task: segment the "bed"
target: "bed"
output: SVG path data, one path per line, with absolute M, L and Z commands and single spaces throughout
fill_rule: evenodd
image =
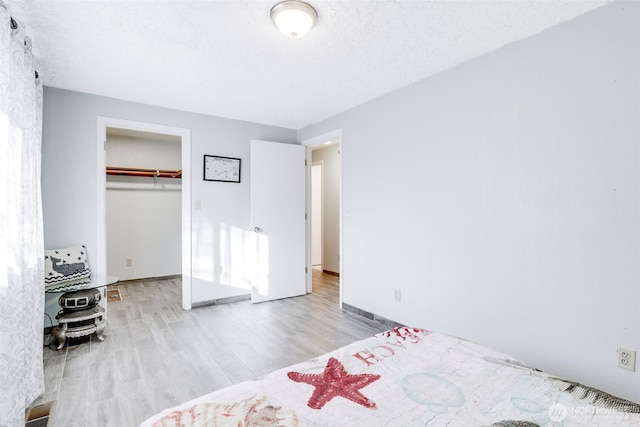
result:
M 566 426 L 640 426 L 640 405 L 583 385 L 552 376 L 529 367 L 506 355 L 465 340 L 422 329 L 398 327 L 356 342 L 314 359 L 273 372 L 258 380 L 240 383 L 200 397 L 173 408 L 167 409 L 143 422 L 141 427 L 210 426 L 488 426 L 503 427 Z

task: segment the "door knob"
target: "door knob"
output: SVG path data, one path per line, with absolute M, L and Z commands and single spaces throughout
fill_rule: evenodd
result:
M 254 226 L 252 230 L 254 231 L 252 232 L 259 233 L 263 231 L 263 229 L 257 226 Z

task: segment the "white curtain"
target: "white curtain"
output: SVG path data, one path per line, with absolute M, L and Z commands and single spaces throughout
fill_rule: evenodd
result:
M 43 368 L 44 258 L 40 173 L 42 118 L 42 88 L 35 74 L 30 38 L 26 37 L 24 28 L 18 20 L 12 21 L 9 6 L 0 0 L 0 426 L 24 426 L 25 409 L 44 391 Z

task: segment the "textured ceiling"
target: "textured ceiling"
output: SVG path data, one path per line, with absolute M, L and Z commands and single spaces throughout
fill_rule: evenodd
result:
M 23 22 L 32 41 L 38 70 L 45 85 L 177 109 L 297 129 L 313 123 L 510 43 L 522 39 L 602 5 L 610 1 L 487 1 L 330 1 L 308 0 L 318 11 L 318 22 L 308 35 L 299 39 L 287 39 L 271 23 L 268 11 L 277 1 L 186 1 L 3 0 L 10 8 L 14 17 Z

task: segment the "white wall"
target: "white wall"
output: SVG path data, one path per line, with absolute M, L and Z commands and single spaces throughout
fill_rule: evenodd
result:
M 346 303 L 396 321 L 464 337 L 512 354 L 546 371 L 640 402 L 640 374 L 616 368 L 616 347 L 640 350 L 640 4 L 633 2 L 615 2 L 576 19 L 304 129 L 297 134 L 302 141 L 335 129 L 342 129 L 343 195 L 343 299 Z M 402 289 L 402 303 L 393 302 L 394 289 Z
M 46 248 L 61 247 L 82 242 L 87 245 L 90 264 L 97 251 L 97 219 L 96 204 L 97 154 L 96 127 L 99 116 L 191 129 L 191 182 L 182 182 L 182 186 L 191 185 L 192 207 L 200 200 L 200 210 L 192 209 L 191 231 L 193 276 L 192 293 L 194 302 L 205 301 L 248 293 L 246 276 L 240 274 L 235 255 L 243 246 L 245 234 L 249 232 L 250 212 L 249 140 L 254 139 L 296 143 L 296 132 L 293 130 L 146 105 L 48 87 L 44 87 L 42 177 L 43 208 L 45 243 Z M 242 158 L 241 184 L 202 181 L 203 154 Z M 56 294 L 47 297 L 47 311 L 56 314 Z
M 155 181 L 152 177 L 107 176 L 106 202 L 107 264 L 107 273 L 122 280 L 167 276 L 180 274 L 182 269 L 181 230 L 181 179 L 160 178 Z M 163 140 L 148 133 L 141 133 L 136 136 L 114 135 L 108 132 L 106 147 L 106 164 L 110 166 L 153 169 L 177 170 L 181 169 L 181 147 L 180 138 L 175 137 L 171 140 Z M 132 262 L 127 266 L 127 259 Z
M 107 166 L 116 167 L 154 169 L 177 170 L 181 169 L 181 144 L 180 137 L 169 135 L 158 135 L 150 132 L 132 131 L 127 131 L 116 129 L 107 129 L 107 136 L 105 156 L 105 162 Z
M 339 144 L 334 144 L 326 147 L 312 151 L 313 161 L 322 161 L 323 169 L 323 200 L 322 204 L 323 208 L 323 270 L 340 273 L 340 169 Z
M 323 249 L 323 229 L 322 224 L 323 220 L 322 209 L 322 162 L 313 162 L 311 172 L 311 262 L 312 266 L 318 266 L 322 267 Z

